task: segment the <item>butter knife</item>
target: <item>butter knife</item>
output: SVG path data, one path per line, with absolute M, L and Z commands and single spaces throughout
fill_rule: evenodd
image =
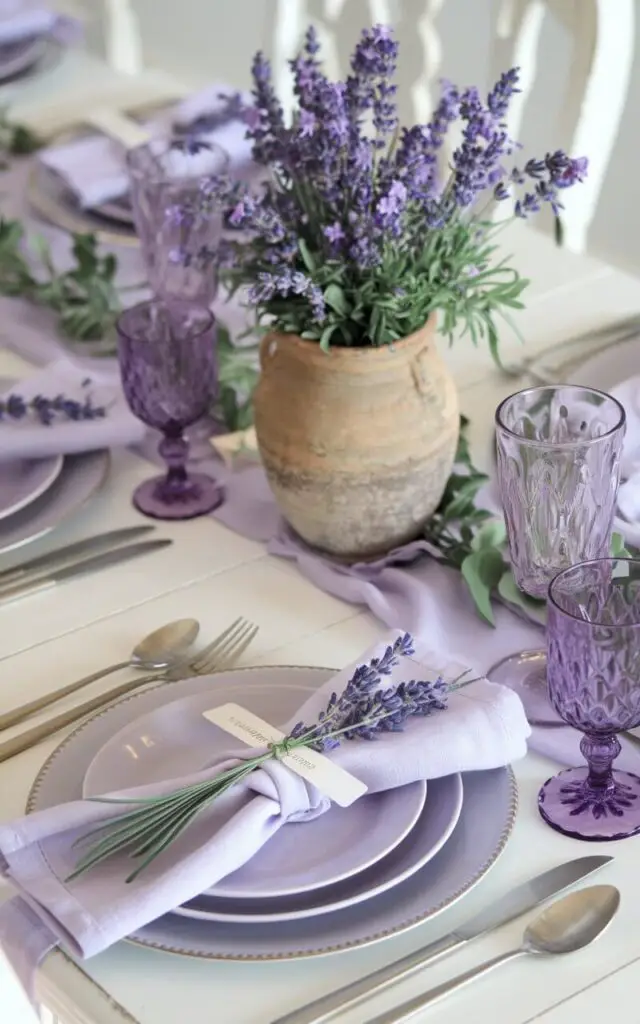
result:
M 319 1024 L 333 1017 L 339 1011 L 350 1009 L 372 996 L 413 975 L 427 965 L 448 955 L 474 939 L 487 934 L 562 892 L 612 861 L 613 857 L 596 855 L 579 858 L 557 866 L 519 886 L 450 934 L 364 977 L 271 1022 L 271 1024 Z
M 0 605 L 8 602 L 50 589 L 71 579 L 110 567 L 167 547 L 173 543 L 169 538 L 147 541 L 142 541 L 84 559 L 69 566 L 54 570 L 45 575 L 34 580 L 20 581 L 0 591 Z
M 45 574 L 49 571 L 81 561 L 87 556 L 97 554 L 102 550 L 134 540 L 154 531 L 155 527 L 149 524 L 114 530 L 90 537 L 45 554 L 0 573 L 0 591 L 5 585 L 23 581 L 28 577 L 33 577 Z

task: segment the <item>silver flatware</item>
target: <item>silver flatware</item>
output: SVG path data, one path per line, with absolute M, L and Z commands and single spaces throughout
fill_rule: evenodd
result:
M 554 903 L 534 919 L 525 929 L 521 946 L 489 960 L 428 991 L 392 1010 L 372 1018 L 367 1024 L 402 1024 L 411 1020 L 425 1008 L 503 965 L 521 957 L 531 955 L 542 956 L 565 955 L 582 949 L 593 942 L 609 927 L 619 908 L 620 894 L 617 888 L 608 885 L 584 888 L 569 894 Z
M 46 574 L 31 580 L 19 581 L 0 590 L 0 604 L 23 598 L 55 587 L 69 580 L 117 565 L 170 546 L 174 542 L 169 539 L 157 539 L 159 540 L 142 541 L 83 559 L 68 566 L 51 570 Z
M 113 664 L 19 707 L 0 716 L 0 731 L 8 729 L 50 705 L 90 684 L 115 672 L 128 667 L 150 670 L 167 669 L 184 659 L 185 651 L 194 643 L 199 631 L 199 622 L 194 619 L 183 619 L 168 623 L 144 637 L 134 648 L 128 660 Z
M 575 363 L 583 361 L 586 357 L 640 335 L 640 316 L 633 316 L 624 320 L 595 329 L 573 337 L 514 363 L 503 365 L 502 370 L 507 377 L 520 377 L 526 374 L 542 384 L 553 383 L 561 378 L 564 372 Z
M 53 569 L 62 568 L 89 555 L 97 554 L 104 549 L 110 550 L 113 546 L 132 541 L 154 531 L 155 527 L 150 524 L 114 530 L 90 537 L 58 549 L 33 559 L 0 573 L 0 589 L 7 585 L 25 581 L 29 577 L 45 574 Z
M 275 1020 L 271 1024 L 320 1024 L 341 1012 L 352 1008 L 376 994 L 387 990 L 398 982 L 412 976 L 429 964 L 433 963 L 454 952 L 473 940 L 487 934 L 545 902 L 611 862 L 614 857 L 594 855 L 575 859 L 555 867 L 533 878 L 517 887 L 455 931 L 366 976 Z
M 233 666 L 257 635 L 259 628 L 246 620 L 239 618 L 213 641 L 194 656 L 163 672 L 156 672 L 127 682 L 4 742 L 0 746 L 0 763 L 34 746 L 41 741 L 134 690 L 150 683 L 162 681 L 168 684 L 187 678 L 224 670 Z

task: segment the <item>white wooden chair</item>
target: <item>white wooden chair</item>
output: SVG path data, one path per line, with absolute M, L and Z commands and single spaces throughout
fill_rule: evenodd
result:
M 589 176 L 583 185 L 567 194 L 564 220 L 565 246 L 579 252 L 588 249 L 588 233 L 604 186 L 628 92 L 635 55 L 635 0 L 491 0 L 473 0 L 475 12 L 482 5 L 492 25 L 490 52 L 486 55 L 491 83 L 505 67 L 521 66 L 522 92 L 511 107 L 509 129 L 516 139 L 530 109 L 536 78 L 545 71 L 541 46 L 546 18 L 572 39 L 572 57 L 566 90 L 555 106 L 558 121 L 551 134 L 569 153 L 589 155 Z M 455 34 L 441 30 L 450 9 L 463 13 L 468 0 L 260 0 L 235 0 L 235 19 L 225 10 L 225 29 L 219 46 L 234 51 L 233 66 L 238 68 L 238 85 L 245 85 L 252 50 L 245 31 L 248 7 L 263 24 L 261 44 L 274 63 L 278 88 L 284 99 L 292 99 L 287 61 L 296 51 L 307 23 L 315 22 L 332 72 L 344 71 L 356 36 L 363 25 L 378 21 L 394 23 L 401 43 L 400 92 L 402 121 L 425 121 L 432 110 L 434 87 L 443 71 L 444 51 L 457 46 L 469 53 L 477 41 L 465 37 L 465 18 L 457 16 Z M 161 22 L 165 40 L 170 20 L 175 17 L 175 0 L 153 0 L 153 17 L 147 0 L 103 0 L 106 56 L 113 67 L 132 75 L 142 69 L 143 39 L 148 52 L 154 52 L 154 32 L 159 36 Z M 216 48 L 216 24 L 222 13 L 219 5 L 191 0 L 190 11 L 196 11 L 212 41 L 209 76 L 214 78 L 222 58 Z

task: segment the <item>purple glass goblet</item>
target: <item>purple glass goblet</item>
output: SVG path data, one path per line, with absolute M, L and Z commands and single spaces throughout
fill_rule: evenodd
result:
M 157 139 L 132 149 L 127 154 L 127 164 L 131 187 L 131 197 L 135 224 L 152 290 L 157 297 L 184 299 L 209 307 L 216 296 L 218 283 L 215 256 L 223 230 L 223 208 L 215 199 L 215 182 L 225 174 L 229 165 L 229 155 L 219 146 L 190 136 L 184 139 Z
M 566 385 L 529 388 L 505 399 L 496 411 L 496 429 L 498 478 L 514 575 L 520 589 L 534 598 L 545 599 L 551 580 L 562 570 L 580 562 L 609 555 L 626 421 L 624 407 L 612 396 L 590 388 Z M 555 719 L 546 697 L 545 652 L 527 651 L 504 660 L 489 670 L 490 678 L 509 686 L 520 695 L 530 720 Z
M 158 450 L 168 466 L 167 474 L 143 482 L 134 492 L 133 503 L 143 514 L 160 519 L 187 519 L 202 515 L 215 509 L 223 500 L 223 490 L 211 476 L 187 471 L 188 444 L 183 431 L 203 416 L 215 396 L 217 380 L 214 317 L 207 308 L 178 300 L 163 303 L 155 300 L 141 303 L 123 312 L 117 322 L 119 363 L 124 394 L 133 414 L 149 426 L 164 432 Z
M 580 744 L 587 766 L 568 769 L 549 779 L 540 790 L 538 800 L 540 815 L 556 830 L 587 841 L 622 839 L 640 832 L 640 776 L 611 768 L 621 749 L 617 733 L 640 725 L 640 560 L 607 558 L 585 562 L 560 573 L 550 585 L 548 598 L 547 673 L 550 703 L 563 721 L 584 734 Z

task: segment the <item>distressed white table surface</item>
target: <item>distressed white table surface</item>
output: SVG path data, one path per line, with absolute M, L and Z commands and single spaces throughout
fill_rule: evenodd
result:
M 262 547 L 239 537 L 208 518 L 190 523 L 161 525 L 162 534 L 174 538 L 173 547 L 133 566 L 114 570 L 0 610 L 1 711 L 121 657 L 141 635 L 164 621 L 185 615 L 198 616 L 205 636 L 213 634 L 240 613 L 260 624 L 260 634 L 244 663 L 344 664 L 380 634 L 380 625 L 368 614 L 316 590 L 288 564 L 265 555 Z M 537 787 L 555 766 L 532 755 L 516 767 L 522 803 L 514 835 L 496 870 L 458 906 L 431 924 L 372 948 L 328 958 L 278 964 L 203 963 L 120 945 L 78 968 L 58 952 L 46 959 L 38 981 L 47 1021 L 56 1016 L 62 1024 L 172 1024 L 184 1018 L 186 1004 L 194 1008 L 199 1024 L 262 1024 L 310 998 L 369 971 L 444 932 L 516 883 L 562 860 L 593 851 L 545 828 L 534 810 Z M 599 1022 L 605 1012 L 618 1013 L 636 1004 L 633 963 L 640 958 L 640 901 L 636 900 L 639 838 L 615 846 L 616 863 L 601 877 L 620 886 L 624 900 L 618 922 L 602 942 L 577 957 L 553 963 L 517 963 L 470 992 L 453 998 L 423 1016 L 433 1024 L 457 1024 L 474 1019 L 500 1024 Z M 526 353 L 546 348 L 579 331 L 638 311 L 639 282 L 596 261 L 558 251 L 536 233 L 520 228 L 509 239 L 519 268 L 532 282 L 519 323 L 527 339 Z M 96 500 L 50 539 L 33 546 L 32 553 L 140 520 L 130 503 L 132 488 L 149 473 L 149 466 L 130 453 L 117 454 L 109 482 Z M 471 417 L 473 445 L 478 457 L 487 457 L 494 408 L 501 397 L 518 387 L 493 369 L 486 353 L 464 341 L 446 353 L 460 386 L 463 410 Z M 428 979 L 415 979 L 371 1007 L 376 1012 L 509 946 L 522 929 L 518 922 L 429 971 Z M 20 815 L 34 774 L 57 742 L 53 740 L 0 766 L 0 816 Z M 14 355 L 0 352 L 0 375 L 17 375 L 26 368 Z M 504 337 L 504 359 L 523 355 L 516 339 Z M 362 1024 L 363 1009 L 341 1017 L 345 1024 Z

